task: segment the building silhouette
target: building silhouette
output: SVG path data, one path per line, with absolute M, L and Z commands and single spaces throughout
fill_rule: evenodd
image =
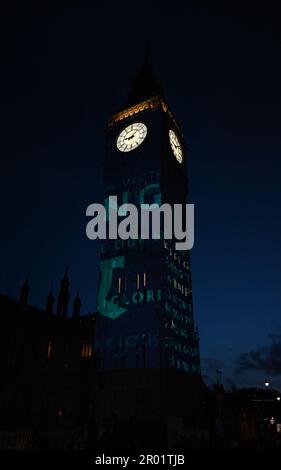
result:
M 0 395 L 0 449 L 57 448 L 85 448 L 87 435 L 86 428 L 89 424 L 92 412 L 91 405 L 96 382 L 95 378 L 97 357 L 93 357 L 92 345 L 95 320 L 95 316 L 91 314 L 80 316 L 80 300 L 78 294 L 74 302 L 72 315 L 67 317 L 66 312 L 68 301 L 68 289 L 69 283 L 65 275 L 62 281 L 57 303 L 57 315 L 54 314 L 55 299 L 51 288 L 46 303 L 46 309 L 42 310 L 28 304 L 29 285 L 27 278 L 22 287 L 19 301 L 0 294 L 0 350 L 1 354 L 0 367 L 1 380 Z

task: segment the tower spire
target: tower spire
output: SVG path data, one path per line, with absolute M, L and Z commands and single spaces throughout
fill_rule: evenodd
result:
M 128 101 L 128 105 L 135 104 L 144 100 L 157 95 L 164 96 L 163 88 L 161 84 L 155 75 L 151 60 L 150 48 L 147 44 L 145 51 L 144 61 L 138 73 L 134 77 L 131 82 L 131 90 L 129 94 Z
M 73 304 L 73 318 L 79 318 L 80 314 L 81 302 L 79 290 L 78 288 L 77 293 L 77 294 Z
M 28 297 L 30 290 L 28 279 L 28 275 L 27 277 L 26 275 L 25 280 L 21 288 L 20 295 L 20 301 L 23 305 L 27 305 Z
M 46 312 L 51 315 L 53 313 L 54 297 L 53 293 L 53 289 L 51 286 L 51 288 L 46 301 Z

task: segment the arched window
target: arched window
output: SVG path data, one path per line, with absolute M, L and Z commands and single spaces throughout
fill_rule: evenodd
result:
M 85 343 L 82 345 L 81 356 L 83 358 L 91 357 L 92 355 L 92 344 L 90 343 Z
M 53 346 L 53 345 L 51 341 L 50 340 L 48 344 L 47 355 L 47 356 L 49 360 L 52 354 Z

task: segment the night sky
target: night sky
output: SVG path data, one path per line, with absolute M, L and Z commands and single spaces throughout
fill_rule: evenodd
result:
M 30 280 L 30 302 L 42 308 L 51 285 L 57 295 L 60 280 L 68 265 L 72 298 L 80 287 L 83 314 L 95 309 L 100 243 L 86 239 L 86 206 L 103 200 L 101 165 L 105 142 L 105 125 L 108 117 L 126 101 L 131 78 L 142 64 L 146 46 L 149 41 L 155 71 L 163 84 L 167 103 L 181 126 L 189 148 L 190 203 L 195 203 L 195 245 L 191 253 L 195 315 L 201 339 L 202 370 L 208 383 L 215 381 L 217 368 L 222 371 L 221 379 L 228 388 L 233 384 L 262 386 L 266 377 L 273 387 L 281 387 L 281 259 L 280 252 L 281 230 L 280 216 L 281 188 L 281 58 L 280 10 L 269 6 L 259 7 L 256 2 L 227 2 L 227 7 L 217 3 L 208 6 L 206 2 L 172 2 L 165 8 L 162 3 L 104 2 L 94 7 L 80 5 L 57 8 L 28 6 L 25 1 L 1 11 L 0 24 L 0 101 L 1 209 L 0 292 L 18 298 L 21 283 L 27 273 Z

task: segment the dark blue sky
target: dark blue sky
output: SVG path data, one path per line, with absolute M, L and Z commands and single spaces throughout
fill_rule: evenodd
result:
M 89 241 L 85 235 L 85 210 L 90 203 L 102 200 L 101 164 L 105 140 L 105 124 L 107 117 L 125 102 L 131 78 L 142 63 L 146 44 L 149 39 L 155 69 L 165 88 L 167 101 L 183 130 L 189 147 L 190 202 L 195 203 L 196 231 L 192 259 L 195 318 L 199 326 L 203 372 L 208 380 L 214 380 L 216 368 L 223 371 L 222 377 L 226 384 L 260 385 L 267 376 L 273 385 L 281 388 L 281 325 L 280 310 L 281 258 L 280 253 L 281 225 L 280 221 L 281 117 L 280 11 L 272 7 L 258 7 L 256 1 L 207 6 L 205 2 L 173 2 L 166 8 L 160 3 L 122 3 L 95 7 L 37 8 L 24 5 L 3 11 L 0 21 L 0 76 L 1 234 L 0 257 L 0 291 L 17 298 L 24 275 L 29 273 L 31 289 L 30 302 L 42 307 L 51 284 L 56 292 L 65 267 L 68 266 L 73 298 L 78 286 L 81 292 L 83 312 L 94 310 L 95 303 L 99 253 L 97 242 Z

